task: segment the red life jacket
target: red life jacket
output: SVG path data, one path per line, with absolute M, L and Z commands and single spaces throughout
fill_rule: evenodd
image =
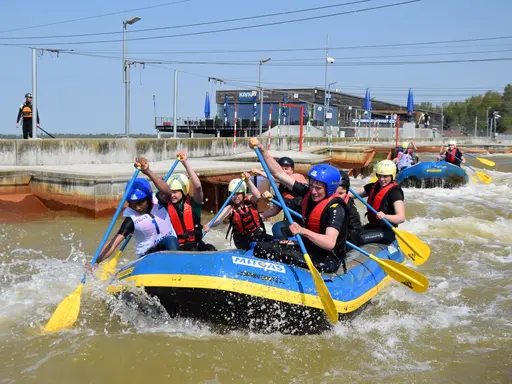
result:
M 398 184 L 394 181 L 383 188 L 376 192 L 378 184 L 378 182 L 374 183 L 367 200 L 368 204 L 372 206 L 377 212 L 382 211 L 387 214 L 391 213 L 390 211 L 391 207 L 387 207 L 386 198 L 388 194 L 392 189 L 396 188 L 400 188 Z M 381 220 L 377 219 L 376 215 L 368 209 L 367 213 L 370 224 L 375 225 L 380 225 L 382 224 Z
M 447 150 L 446 153 L 446 161 L 450 163 L 455 164 L 457 163 L 456 155 L 457 151 L 457 148 L 452 149 L 454 150 Z
M 327 208 L 330 206 L 332 201 L 336 199 L 343 201 L 339 194 L 335 193 L 329 197 L 324 199 L 316 204 L 310 213 L 308 214 L 307 210 L 308 206 L 308 202 L 310 198 L 310 191 L 304 197 L 302 201 L 302 215 L 306 224 L 306 228 L 313 232 L 321 234 L 325 234 L 326 228 L 321 228 L 321 222 L 322 216 Z
M 350 198 L 348 193 L 346 193 L 344 198 L 343 199 L 345 203 L 348 207 L 349 200 Z
M 232 210 L 231 223 L 236 234 L 250 235 L 257 231 L 262 225 L 260 218 L 259 213 L 255 206 L 248 200 L 244 200 L 244 202 L 239 207 L 232 206 Z
M 192 207 L 189 196 L 187 196 L 184 202 L 182 216 L 182 220 L 175 207 L 171 204 L 168 205 L 168 211 L 170 218 L 172 224 L 176 232 L 178 239 L 179 244 L 190 243 L 194 243 L 199 241 L 196 236 L 196 228 L 196 224 L 199 225 L 199 223 L 195 223 L 194 216 L 192 211 Z

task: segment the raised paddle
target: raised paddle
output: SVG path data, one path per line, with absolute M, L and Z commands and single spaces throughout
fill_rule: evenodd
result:
M 243 173 L 240 181 L 237 185 L 236 187 L 230 194 L 222 206 L 214 217 L 209 223 L 209 226 L 216 221 L 219 216 L 235 194 L 242 184 L 244 182 L 245 176 Z M 207 232 L 203 232 L 203 237 L 205 236 Z
M 484 164 L 492 167 L 496 165 L 495 162 L 492 161 L 484 158 L 478 157 L 469 153 L 465 152 L 464 151 L 463 155 L 467 155 L 474 158 Z
M 396 228 L 387 220 L 383 218 L 382 221 L 396 234 L 399 246 L 408 258 L 416 265 L 421 265 L 430 257 L 430 247 L 413 234 L 408 232 L 403 231 Z M 367 208 L 375 214 L 379 213 L 351 188 L 348 188 L 352 195 L 362 202 Z
M 489 184 L 492 182 L 492 178 L 484 172 L 478 171 L 477 171 L 472 167 L 466 164 L 463 164 L 474 172 L 475 172 L 478 178 L 485 184 Z M 460 161 L 462 165 L 462 160 L 455 156 L 454 155 L 455 159 L 456 159 Z
M 383 259 L 379 258 L 372 254 L 371 254 L 348 241 L 345 242 L 350 247 L 360 252 L 373 260 L 391 277 L 402 284 L 416 292 L 421 293 L 425 292 L 429 285 L 428 279 L 423 275 L 414 270 L 411 269 L 404 265 L 392 260 Z M 302 215 L 290 209 L 290 213 L 298 218 L 302 219 Z M 280 207 L 281 207 L 280 203 L 273 199 L 270 201 Z
M 297 234 L 295 236 L 302 252 L 313 279 L 318 295 L 329 320 L 335 325 L 338 321 L 338 312 L 335 303 L 322 277 L 314 265 L 303 243 L 301 236 Z M 282 209 L 288 222 L 292 223 L 293 221 L 291 217 L 290 211 L 284 202 L 283 198 L 276 185 L 274 180 L 262 155 L 259 148 L 255 147 L 254 149 L 271 185 L 275 192 Z
M 121 245 L 120 249 L 115 256 L 111 258 L 107 261 L 101 264 L 98 276 L 102 280 L 107 280 L 116 270 L 117 263 L 120 256 L 128 244 L 132 236 L 128 236 Z M 165 176 L 163 180 L 167 183 L 167 182 L 182 158 L 179 155 L 173 164 L 170 169 Z
M 42 333 L 47 333 L 54 332 L 71 327 L 76 321 L 80 311 L 81 295 L 86 279 L 86 274 L 84 274 L 81 282 L 77 288 L 60 303 L 44 328 Z M 99 246 L 90 264 L 94 265 L 103 247 L 107 241 L 115 223 L 127 199 L 131 189 L 140 171 L 139 169 L 136 169 L 128 185 L 121 201 Z

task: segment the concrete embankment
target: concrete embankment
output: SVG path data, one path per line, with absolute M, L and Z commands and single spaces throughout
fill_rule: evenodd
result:
M 146 157 L 157 174 L 163 176 L 172 165 L 178 150 L 186 151 L 193 167 L 200 176 L 205 194 L 204 209 L 215 212 L 227 196 L 227 185 L 232 178 L 239 176 L 240 172 L 259 166 L 254 152 L 248 150 L 247 139 L 238 139 L 238 154 L 233 154 L 232 139 L 212 139 L 158 140 L 138 139 L 44 140 L 0 140 L 0 216 L 9 211 L 19 214 L 24 211 L 41 212 L 45 209 L 74 211 L 93 217 L 110 215 L 117 206 L 123 194 L 127 182 L 133 173 L 133 161 L 136 156 Z M 278 148 L 274 139 L 271 152 L 274 157 L 288 156 L 295 159 L 298 172 L 305 174 L 314 163 L 327 162 L 344 169 L 353 169 L 353 175 L 369 172 L 368 166 L 373 162 L 389 157 L 393 146 L 389 143 L 365 143 L 352 141 L 350 146 L 341 146 L 351 139 L 343 139 L 328 148 L 324 138 L 317 138 L 317 145 L 304 145 L 303 152 L 298 152 L 299 141 L 293 138 L 281 138 Z M 438 152 L 438 143 L 428 140 L 424 143 L 418 143 L 420 152 Z M 478 149 L 505 152 L 508 148 L 490 143 Z M 180 164 L 175 172 L 183 173 L 184 169 Z

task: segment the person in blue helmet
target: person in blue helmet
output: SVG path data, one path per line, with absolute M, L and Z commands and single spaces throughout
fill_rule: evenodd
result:
M 299 234 L 303 238 L 304 244 L 316 268 L 321 272 L 336 273 L 342 264 L 345 271 L 345 245 L 349 221 L 349 214 L 348 207 L 337 192 L 340 182 L 340 174 L 338 169 L 328 164 L 318 164 L 312 167 L 308 173 L 309 183 L 297 182 L 293 177 L 285 173 L 279 164 L 265 149 L 259 142 L 257 138 L 250 138 L 250 144 L 252 148 L 258 147 L 273 177 L 290 190 L 302 197 L 301 213 L 304 219 L 299 222 L 294 222 L 288 226 L 293 235 Z M 292 240 L 258 243 L 254 249 L 254 256 L 264 258 L 271 259 L 307 268 L 303 253 L 298 245 Z
M 150 253 L 166 250 L 178 250 L 178 240 L 167 211 L 167 199 L 171 192 L 169 186 L 159 177 L 150 170 L 148 161 L 143 158 L 137 157 L 134 166 L 141 169 L 142 173 L 149 177 L 159 191 L 158 195 L 153 194 L 150 184 L 147 179 L 137 178 L 127 195 L 128 207 L 123 211 L 124 220 L 118 232 L 103 248 L 94 266 L 95 267 L 110 256 L 126 237 L 133 235 L 135 242 L 136 256 L 141 257 Z

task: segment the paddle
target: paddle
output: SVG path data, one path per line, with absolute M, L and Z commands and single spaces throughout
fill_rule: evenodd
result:
M 244 182 L 245 176 L 243 173 L 240 181 L 237 185 L 236 187 L 230 194 L 222 206 L 214 217 L 209 223 L 209 227 L 211 224 L 215 222 L 222 212 L 236 192 L 242 184 Z M 203 232 L 203 239 L 206 234 L 208 232 Z
M 430 257 L 430 247 L 413 234 L 408 232 L 403 231 L 396 228 L 387 220 L 383 218 L 382 221 L 396 234 L 399 246 L 408 258 L 416 265 L 421 265 Z M 375 214 L 379 213 L 351 188 L 348 190 L 369 209 Z
M 466 152 L 464 152 L 463 155 L 467 155 L 474 158 L 484 164 L 492 167 L 496 165 L 495 162 L 492 161 L 487 159 L 481 158 Z
M 320 274 L 312 262 L 302 240 L 301 236 L 297 234 L 295 236 L 299 245 L 312 276 L 319 297 L 329 320 L 335 325 L 338 321 L 338 312 L 333 299 L 325 283 Z M 255 147 L 254 149 L 271 185 L 274 190 L 283 210 L 285 216 L 289 223 L 293 222 L 290 211 L 284 202 L 283 198 L 276 185 L 274 180 L 262 155 L 259 148 Z
M 392 260 L 381 259 L 346 240 L 346 244 L 350 247 L 369 257 L 381 266 L 381 267 L 388 275 L 402 284 L 418 293 L 425 292 L 429 285 L 428 279 L 423 275 L 414 270 L 411 269 L 406 266 Z M 298 218 L 302 219 L 302 215 L 290 209 L 290 213 Z M 273 199 L 270 201 L 280 207 L 281 207 L 280 203 Z
M 116 269 L 117 263 L 121 255 L 128 244 L 132 236 L 131 235 L 126 237 L 116 255 L 100 265 L 97 271 L 97 275 L 100 280 L 106 281 L 109 277 L 115 273 Z
M 47 333 L 59 331 L 63 329 L 68 328 L 75 323 L 79 315 L 81 295 L 86 279 L 86 274 L 84 274 L 81 282 L 77 288 L 59 304 L 55 311 L 44 328 L 42 332 Z M 103 247 L 107 241 L 115 223 L 128 197 L 128 195 L 140 171 L 139 169 L 136 169 L 127 187 L 124 195 L 116 211 L 104 236 L 90 264 L 94 265 Z
M 478 171 L 477 171 L 472 167 L 466 164 L 463 164 L 470 169 L 474 172 L 475 172 L 479 179 L 485 184 L 489 184 L 492 182 L 492 178 L 484 172 Z M 456 159 L 460 161 L 462 165 L 462 160 L 455 156 L 454 155 L 455 159 Z

